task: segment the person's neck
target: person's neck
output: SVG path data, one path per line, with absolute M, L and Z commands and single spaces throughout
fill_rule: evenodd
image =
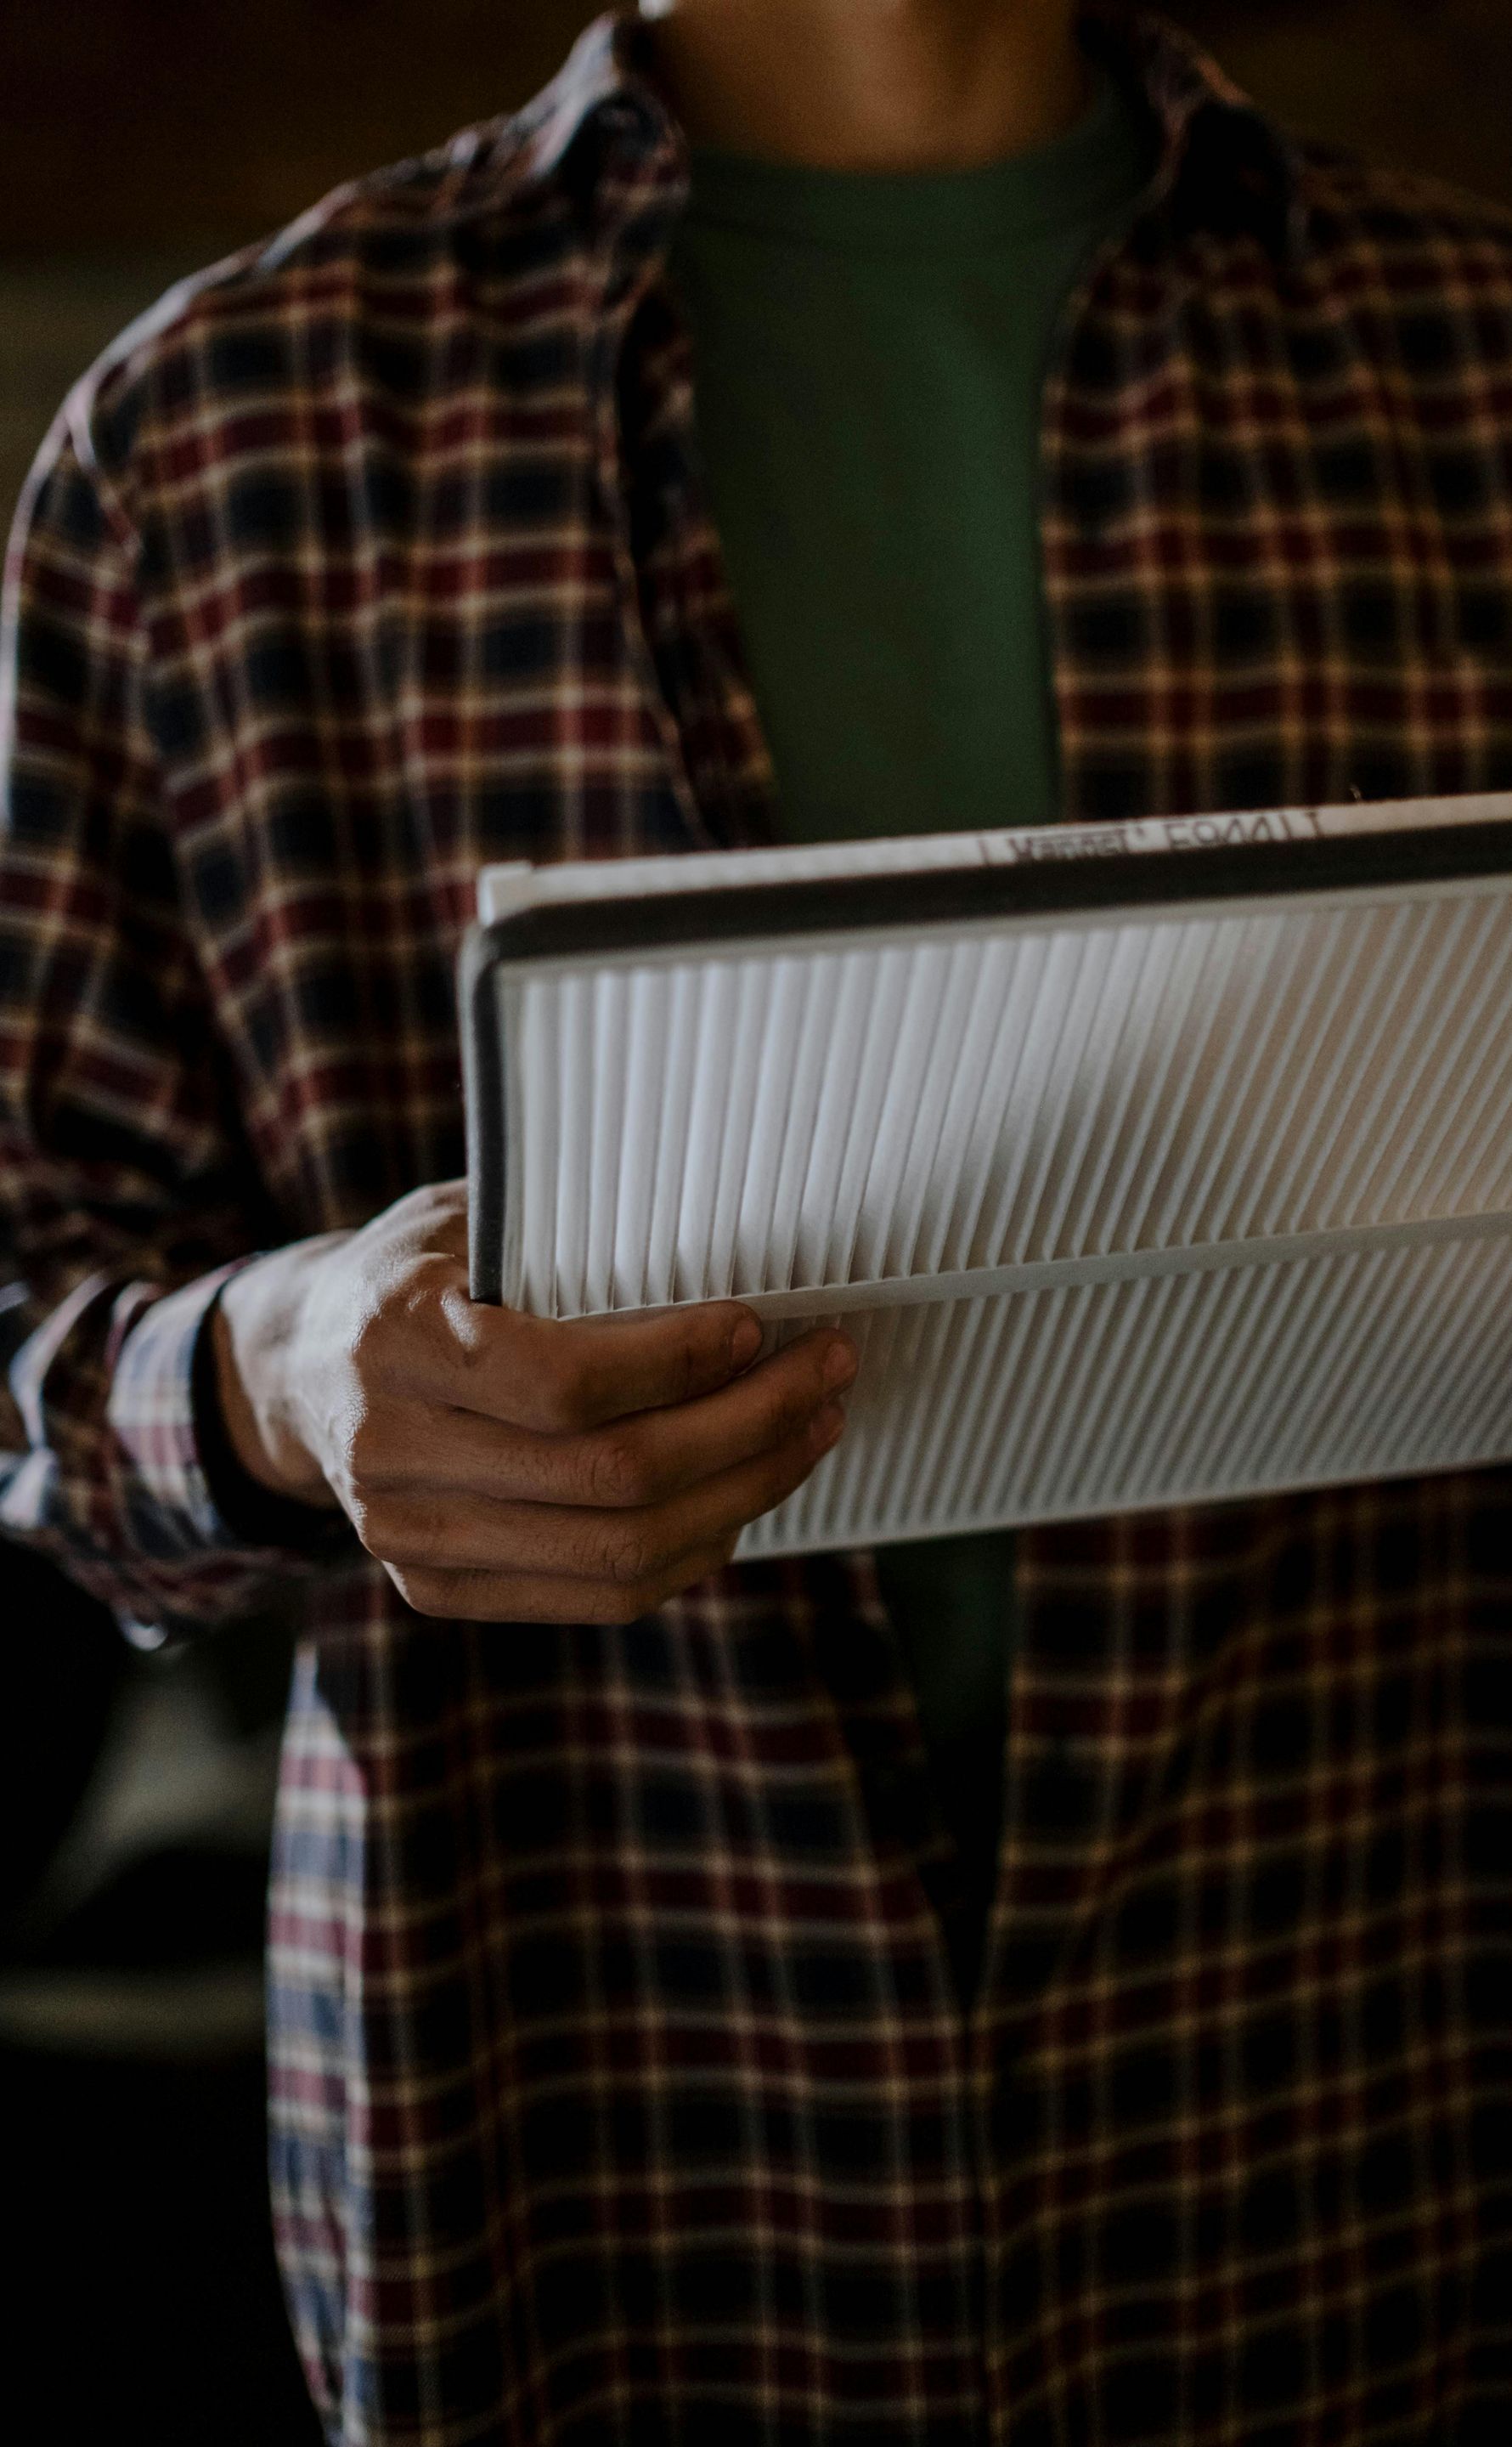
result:
M 692 143 L 824 168 L 875 171 L 920 171 L 972 167 L 1050 142 L 1079 118 L 1089 94 L 1088 68 L 1075 38 L 1076 0 L 641 0 L 642 14 L 652 21 L 657 72 Z

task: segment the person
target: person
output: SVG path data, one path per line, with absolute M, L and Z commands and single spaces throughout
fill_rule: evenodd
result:
M 468 1300 L 452 964 L 480 866 L 844 833 L 1217 809 L 1512 787 L 1512 220 L 1496 210 L 1292 142 L 1168 25 L 1099 0 L 683 0 L 593 28 L 537 103 L 371 180 L 169 295 L 70 396 L 28 488 L 11 559 L 0 1039 L 7 1233 L 30 1289 L 0 1516 L 123 1610 L 187 1636 L 274 1578 L 304 1587 L 271 1917 L 274 2180 L 289 2295 L 328 2435 L 350 2447 L 590 2440 L 1424 2442 L 1499 2436 L 1509 2407 L 1506 1898 L 1512 1555 L 1503 1470 L 1056 1527 L 878 1567 L 862 1554 L 736 1568 L 732 1540 L 841 1433 L 851 1347 L 823 1331 L 762 1362 L 738 1301 L 604 1326 L 528 1318 Z

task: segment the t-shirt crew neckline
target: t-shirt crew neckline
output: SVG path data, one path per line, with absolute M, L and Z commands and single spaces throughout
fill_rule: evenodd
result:
M 1131 106 L 1117 86 L 1104 76 L 1091 103 L 1073 126 L 1049 144 L 963 170 L 894 173 L 835 170 L 699 147 L 692 152 L 689 216 L 703 225 L 735 231 L 777 245 L 883 255 L 925 255 L 1014 244 L 1047 231 L 1100 221 L 1127 199 L 1144 166 L 1146 151 Z

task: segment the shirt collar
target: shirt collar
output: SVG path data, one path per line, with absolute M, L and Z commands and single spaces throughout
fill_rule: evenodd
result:
M 601 15 L 584 29 L 558 73 L 515 123 L 523 136 L 523 151 L 513 166 L 527 185 L 547 184 L 563 174 L 569 156 L 595 132 L 613 128 L 638 142 L 645 151 L 681 155 L 681 140 L 671 114 L 652 77 L 644 21 L 633 12 Z
M 1305 230 L 1296 151 L 1285 135 L 1190 37 L 1161 16 L 1116 0 L 1085 0 L 1081 28 L 1089 51 L 1149 108 L 1159 140 L 1160 164 L 1150 200 L 1165 199 L 1179 230 L 1248 228 L 1279 256 L 1298 250 Z M 623 146 L 648 184 L 665 190 L 682 188 L 687 173 L 684 141 L 653 76 L 646 22 L 631 11 L 602 16 L 587 28 L 558 73 L 519 122 L 525 145 L 514 167 L 528 186 L 565 178 L 570 159 L 595 139 Z
M 1248 229 L 1279 256 L 1291 256 L 1302 249 L 1306 229 L 1299 154 L 1294 142 L 1193 38 L 1160 14 L 1115 0 L 1083 0 L 1082 31 L 1088 49 L 1149 108 L 1158 134 L 1160 160 L 1154 193 L 1167 199 L 1179 231 Z

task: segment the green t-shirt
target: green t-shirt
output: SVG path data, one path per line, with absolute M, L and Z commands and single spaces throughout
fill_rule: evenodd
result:
M 698 432 L 710 504 L 722 538 L 758 709 L 774 761 L 781 825 L 788 839 L 813 841 L 1048 823 L 1057 816 L 1056 739 L 1044 618 L 1040 548 L 1040 398 L 1057 325 L 1087 258 L 1125 219 L 1151 172 L 1153 142 L 1132 105 L 1108 85 L 1073 130 L 1045 149 L 975 169 L 945 174 L 858 175 L 700 152 L 671 265 L 692 329 Z M 995 1864 L 1012 1599 L 1011 1540 L 988 1536 L 882 1550 L 881 1582 L 909 1660 L 940 1796 L 958 1837 L 969 1897 L 955 1948 L 962 1989 L 972 1986 Z

